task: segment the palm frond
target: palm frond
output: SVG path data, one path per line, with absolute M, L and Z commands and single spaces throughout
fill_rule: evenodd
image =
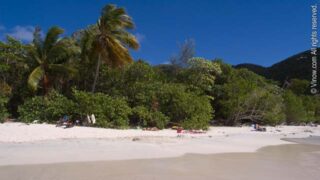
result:
M 98 22 L 99 28 L 102 32 L 107 30 L 109 31 L 123 28 L 128 29 L 132 29 L 134 28 L 134 24 L 131 17 L 127 15 L 127 14 L 124 8 L 118 8 L 114 5 L 112 4 L 108 4 L 110 5 L 107 5 L 103 8 L 101 16 Z
M 52 47 L 48 53 L 47 51 L 47 55 L 48 63 L 51 64 L 65 63 L 69 59 L 81 53 L 79 52 L 81 51 L 79 46 L 77 46 L 74 40 L 70 38 L 64 38 L 59 41 L 53 46 Z
M 98 21 L 94 33 L 90 34 L 88 32 L 83 36 L 82 47 L 82 54 L 90 54 L 89 58 L 93 60 L 97 59 L 100 54 L 103 62 L 113 67 L 117 67 L 122 66 L 133 61 L 128 49 L 131 48 L 135 50 L 139 48 L 139 43 L 135 36 L 125 30 L 135 27 L 131 17 L 129 16 L 124 8 L 119 8 L 116 6 L 111 4 L 105 6 L 102 10 L 101 16 Z
M 105 54 L 107 55 L 107 62 L 105 62 L 113 67 L 119 67 L 129 63 L 133 62 L 133 60 L 129 53 L 128 49 L 122 45 L 122 44 L 119 40 L 110 38 L 109 40 L 108 38 L 108 46 Z
M 74 77 L 78 72 L 77 69 L 71 66 L 64 64 L 50 64 L 48 67 L 49 72 L 54 72 L 55 74 L 59 74 L 70 77 Z
M 29 76 L 28 80 L 28 84 L 30 88 L 34 91 L 37 90 L 38 87 L 40 82 L 44 76 L 45 74 L 45 73 L 44 69 L 40 66 L 36 67 L 38 68 L 35 68 Z
M 135 49 L 135 50 L 139 49 L 140 46 L 138 41 L 135 36 L 131 34 L 126 31 L 122 30 L 118 30 L 120 31 L 114 31 L 113 33 L 116 39 L 118 39 L 121 43 L 129 48 Z
M 56 26 L 52 27 L 48 30 L 46 37 L 44 41 L 43 47 L 44 51 L 48 52 L 48 51 L 52 50 L 51 49 L 58 40 L 60 33 L 61 35 L 64 31 L 64 30 Z
M 39 58 L 39 53 L 37 51 L 36 47 L 31 47 L 33 48 L 30 48 L 28 52 L 29 52 L 30 59 L 31 58 L 34 62 L 35 59 L 36 61 L 38 64 L 38 65 L 42 64 L 42 61 L 40 57 Z
M 83 32 L 80 44 L 81 52 L 81 56 L 82 58 L 86 58 L 88 56 L 92 56 L 93 51 L 94 43 L 99 32 L 98 29 L 98 27 L 94 25 L 95 26 L 90 26 Z

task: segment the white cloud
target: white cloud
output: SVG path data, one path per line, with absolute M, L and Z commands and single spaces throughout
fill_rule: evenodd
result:
M 145 35 L 140 33 L 136 33 L 135 35 L 136 39 L 140 42 L 139 43 L 143 42 L 146 38 L 146 36 Z
M 6 33 L 6 34 L 22 41 L 32 41 L 33 39 L 33 33 L 35 28 L 32 26 L 18 26 L 20 25 L 16 26 Z

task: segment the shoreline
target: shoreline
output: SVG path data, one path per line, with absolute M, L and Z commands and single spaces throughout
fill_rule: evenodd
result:
M 47 164 L 19 165 L 14 165 L 0 166 L 0 177 L 13 180 L 31 180 L 35 178 L 50 180 L 75 179 L 79 180 L 92 179 L 98 180 L 109 179 L 123 180 L 128 179 L 139 179 L 144 180 L 153 179 L 157 180 L 164 179 L 180 180 L 207 179 L 227 180 L 240 179 L 254 180 L 256 179 L 267 180 L 271 179 L 278 180 L 298 180 L 302 179 L 317 180 L 320 174 L 319 168 L 320 166 L 320 146 L 308 144 L 288 144 L 284 145 L 277 145 L 264 147 L 255 152 L 232 153 L 210 154 L 206 155 L 202 154 L 188 154 L 178 157 L 155 159 L 139 159 L 125 160 L 103 161 L 77 162 L 71 162 Z M 232 168 L 232 173 L 229 172 Z
M 320 136 L 320 127 L 297 126 L 267 127 L 267 132 L 258 132 L 254 131 L 249 127 L 211 127 L 207 133 L 203 134 L 184 134 L 178 138 L 176 131 L 167 129 L 158 131 L 145 131 L 133 129 L 125 130 L 105 129 L 99 128 L 77 127 L 67 129 L 57 128 L 53 125 L 41 124 L 35 124 L 27 125 L 20 123 L 6 123 L 0 125 L 0 166 L 11 165 L 44 164 L 71 162 L 114 161 L 112 160 L 156 159 L 161 158 L 180 157 L 186 154 L 205 154 L 238 153 L 255 152 L 259 149 L 268 146 L 288 144 L 296 144 L 296 142 L 291 142 L 283 140 L 283 138 L 303 138 L 311 136 Z

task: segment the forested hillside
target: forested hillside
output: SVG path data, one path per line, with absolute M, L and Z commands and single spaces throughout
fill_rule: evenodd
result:
M 301 79 L 310 81 L 312 77 L 312 59 L 311 61 L 312 56 L 309 49 L 306 51 L 302 52 L 292 56 L 273 65 L 269 67 L 265 67 L 253 64 L 240 64 L 235 66 L 235 68 L 246 68 L 252 71 L 269 79 L 272 79 L 281 83 L 282 83 L 286 80 L 288 81 L 291 79 Z M 318 58 L 319 60 L 320 56 L 318 53 L 317 56 L 317 60 Z M 320 52 L 320 48 L 318 48 L 318 52 Z

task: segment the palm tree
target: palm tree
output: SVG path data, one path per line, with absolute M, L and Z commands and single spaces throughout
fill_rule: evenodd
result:
M 28 85 L 32 90 L 36 91 L 42 82 L 44 94 L 47 94 L 51 85 L 51 80 L 52 80 L 59 76 L 67 76 L 75 74 L 76 70 L 70 66 L 65 63 L 77 53 L 78 49 L 74 46 L 71 39 L 65 38 L 59 39 L 59 35 L 60 35 L 64 32 L 62 28 L 56 27 L 51 27 L 48 31 L 44 40 L 41 37 L 40 29 L 37 27 L 34 33 L 33 47 L 30 51 L 30 58 L 32 59 L 36 66 L 31 73 L 28 78 Z
M 124 65 L 133 61 L 132 57 L 130 56 L 128 48 L 131 48 L 135 50 L 139 48 L 139 44 L 135 36 L 127 31 L 134 28 L 134 24 L 131 17 L 127 15 L 127 14 L 124 8 L 118 8 L 114 5 L 106 5 L 102 10 L 102 12 L 97 24 L 90 27 L 87 30 L 85 37 L 92 37 L 92 47 L 91 52 L 93 57 L 97 60 L 95 73 L 94 77 L 94 81 L 92 85 L 92 92 L 94 92 L 97 84 L 100 68 L 101 63 L 103 62 L 112 67 L 120 67 Z

